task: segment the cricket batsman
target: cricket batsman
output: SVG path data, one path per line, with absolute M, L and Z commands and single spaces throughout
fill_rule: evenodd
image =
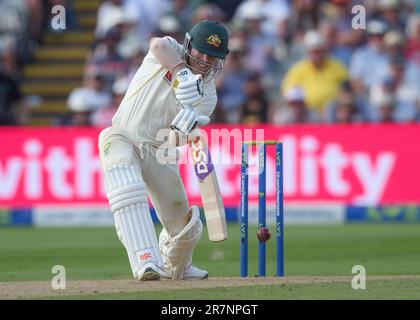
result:
M 200 269 L 192 264 L 193 250 L 201 236 L 203 228 L 198 207 L 189 207 L 185 190 L 176 163 L 163 163 L 157 159 L 158 148 L 164 143 L 156 137 L 161 129 L 172 129 L 169 140 L 175 147 L 179 142 L 194 139 L 199 131 L 197 126 L 207 124 L 216 105 L 217 98 L 214 80 L 214 75 L 223 68 L 224 61 L 228 52 L 228 33 L 220 23 L 203 20 L 194 25 L 186 35 L 183 46 L 171 37 L 154 38 L 150 39 L 150 49 L 133 79 L 112 121 L 112 125 L 101 132 L 98 141 L 101 165 L 104 175 L 105 190 L 114 219 L 118 237 L 126 249 L 134 278 L 143 281 L 165 278 L 176 280 L 185 279 L 191 280 L 208 278 L 208 272 Z M 150 214 L 147 195 L 149 197 L 163 227 L 158 241 Z

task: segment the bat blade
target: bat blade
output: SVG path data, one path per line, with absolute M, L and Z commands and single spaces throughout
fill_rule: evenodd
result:
M 222 241 L 228 238 L 227 229 L 225 211 L 216 173 L 213 165 L 211 161 L 210 153 L 205 143 L 202 139 L 198 139 L 195 141 L 190 142 L 191 151 L 195 172 L 198 179 L 199 185 L 206 221 L 209 238 L 210 241 Z

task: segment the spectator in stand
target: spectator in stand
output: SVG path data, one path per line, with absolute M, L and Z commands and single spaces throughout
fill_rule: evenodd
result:
M 301 42 L 302 35 L 297 32 L 292 31 L 289 17 L 284 17 L 284 19 L 277 18 L 275 24 L 276 31 L 274 37 L 270 38 L 270 45 L 268 49 L 266 68 L 263 79 L 268 99 L 273 106 L 273 110 L 277 109 L 276 105 L 278 104 L 278 90 L 286 73 L 290 66 L 304 57 L 304 50 L 302 49 Z
M 397 56 L 401 56 L 404 55 L 404 51 L 405 41 L 404 35 L 400 32 L 399 31 L 391 30 L 386 33 L 384 37 L 384 44 L 386 52 L 389 57 Z
M 142 48 L 142 51 L 147 52 L 148 50 L 148 39 L 143 38 L 136 27 L 138 22 L 136 16 L 132 14 L 128 14 L 123 17 L 120 23 L 116 24 L 116 39 L 119 41 L 116 45 L 116 50 L 120 57 L 125 60 L 132 58 L 134 48 Z
M 84 86 L 74 89 L 70 94 L 68 98 L 67 104 L 71 112 L 70 114 L 58 119 L 54 123 L 57 125 L 91 125 L 92 121 L 91 116 L 94 112 L 111 104 L 111 95 L 105 88 L 104 78 L 99 74 L 88 74 L 85 79 Z
M 371 104 L 376 105 L 378 104 L 378 98 L 380 101 L 382 95 L 387 93 L 392 95 L 394 100 L 394 115 L 396 121 L 404 122 L 413 120 L 415 118 L 417 111 L 417 103 L 420 98 L 420 70 L 417 66 L 413 65 L 409 67 L 406 65 L 410 62 L 406 62 L 402 56 L 396 56 L 391 59 L 388 69 L 388 77 L 379 85 L 372 88 L 370 95 Z
M 277 72 L 273 80 L 273 86 L 277 84 L 275 91 L 275 94 L 278 99 L 278 88 L 280 87 L 285 75 L 292 66 L 306 57 L 306 49 L 303 40 L 306 32 L 299 30 L 293 30 L 290 26 L 290 21 L 286 20 L 283 26 L 287 30 L 279 30 L 279 36 L 273 40 L 273 51 L 272 55 L 277 64 L 275 65 L 270 65 L 268 72 L 271 76 L 272 72 Z M 282 28 L 281 23 L 278 28 Z
M 99 73 L 94 72 L 86 76 L 85 85 L 84 87 L 91 92 L 95 102 L 95 108 L 100 108 L 105 106 L 109 104 L 111 99 L 111 95 L 106 89 L 106 81 L 103 75 Z
M 244 62 L 247 68 L 252 72 L 256 72 L 264 75 L 268 70 L 268 62 L 270 55 L 273 50 L 273 39 L 262 32 L 262 24 L 265 18 L 264 13 L 256 1 L 252 1 L 249 6 L 243 7 L 243 9 L 237 17 L 235 13 L 235 19 L 242 27 L 245 32 L 247 39 L 247 44 L 246 55 L 244 59 Z
M 409 61 L 413 62 L 420 66 L 420 14 L 417 14 L 410 16 L 407 26 L 407 39 L 405 51 L 405 55 Z
M 252 73 L 247 79 L 244 86 L 244 90 L 246 97 L 245 103 L 241 106 L 242 112 L 241 118 L 241 122 L 245 124 L 257 124 L 266 123 L 268 120 L 268 111 L 269 105 L 267 100 L 264 95 L 263 87 L 261 81 L 261 76 L 257 73 Z
M 29 61 L 35 41 L 37 40 L 30 36 L 36 37 L 36 34 L 30 33 L 40 27 L 38 25 L 30 26 L 31 18 L 30 5 L 26 1 L 2 0 L 0 3 L 0 54 L 3 58 L 3 70 L 13 77 L 19 76 L 19 64 Z
M 96 38 L 100 39 L 105 36 L 106 32 L 114 27 L 123 20 L 124 14 L 123 0 L 106 0 L 101 3 L 97 12 L 97 23 L 95 33 Z
M 320 117 L 323 117 L 327 104 L 335 98 L 340 85 L 343 81 L 347 80 L 347 72 L 344 66 L 338 61 L 330 57 L 326 49 L 326 43 L 324 38 L 318 31 L 312 30 L 307 32 L 304 38 L 304 42 L 308 57 L 292 66 L 285 76 L 282 85 L 282 92 L 285 92 L 292 87 L 296 86 L 300 86 L 305 93 L 305 103 L 313 110 L 317 111 Z
M 373 117 L 373 112 L 368 100 L 363 96 L 359 96 L 355 94 L 351 86 L 350 81 L 344 81 L 341 85 L 336 98 L 327 106 L 324 121 L 331 123 L 343 123 L 366 122 L 371 121 Z
M 55 120 L 53 124 L 60 125 L 64 125 L 87 126 L 94 125 L 93 120 L 93 114 L 97 113 L 101 114 L 100 110 L 110 106 L 112 102 L 112 98 L 106 86 L 106 82 L 104 76 L 96 71 L 93 71 L 85 75 L 84 86 L 74 89 L 70 94 L 67 100 L 67 104 L 70 111 L 68 115 Z M 96 120 L 98 123 L 104 119 L 98 117 Z
M 191 25 L 192 25 L 202 20 L 207 20 L 221 22 L 221 23 L 226 22 L 226 17 L 224 13 L 220 8 L 218 5 L 211 3 L 204 3 L 199 6 L 198 7 L 191 19 Z
M 388 28 L 394 30 L 401 31 L 405 29 L 405 22 L 402 16 L 402 1 L 398 0 L 377 0 L 378 17 L 381 17 L 382 21 L 386 23 Z
M 3 67 L 6 72 L 13 77 L 21 78 L 21 66 L 25 63 L 33 61 L 33 54 L 41 42 L 43 28 L 52 31 L 51 24 L 51 8 L 55 5 L 62 5 L 66 7 L 66 22 L 67 28 L 71 28 L 71 9 L 69 5 L 72 0 L 0 0 L 0 56 L 4 58 L 3 63 Z
M 91 118 L 92 114 L 96 108 L 95 103 L 95 98 L 92 93 L 84 88 L 79 88 L 72 91 L 67 100 L 67 105 L 69 109 L 70 113 L 66 116 L 56 119 L 55 123 L 56 125 L 77 126 L 91 126 L 92 124 Z
M 244 104 L 246 97 L 245 93 L 243 89 L 250 72 L 247 71 L 243 62 L 243 58 L 245 54 L 245 45 L 242 40 L 243 39 L 232 37 L 229 41 L 229 49 L 230 51 L 226 59 L 226 63 L 223 71 L 217 76 L 215 80 L 218 96 L 218 101 L 219 105 L 216 109 L 216 117 L 215 121 L 219 122 L 236 123 L 240 122 L 241 111 L 240 107 Z
M 257 72 L 261 74 L 263 86 L 270 104 L 276 104 L 278 97 L 278 89 L 285 72 L 287 65 L 291 61 L 286 61 L 288 53 L 286 41 L 291 41 L 293 35 L 290 29 L 290 18 L 291 14 L 290 5 L 287 0 L 246 0 L 238 6 L 234 16 L 234 21 L 240 25 L 246 30 L 248 53 L 245 59 L 245 65 L 252 72 Z
M 7 73 L 1 70 L 4 65 L 0 64 L 0 125 L 19 125 L 19 112 L 21 108 L 21 102 L 22 96 L 19 87 L 18 82 L 14 79 Z
M 289 18 L 291 14 L 289 2 L 285 0 L 246 0 L 241 3 L 237 8 L 234 17 L 234 19 L 241 21 L 245 20 L 249 16 L 249 12 L 260 12 L 263 17 L 261 24 L 261 32 L 266 36 L 271 38 L 276 36 L 277 30 L 277 24 L 281 21 L 283 21 Z
M 92 116 L 92 125 L 103 128 L 110 126 L 112 123 L 112 119 L 116 112 L 128 88 L 130 80 L 126 77 L 116 80 L 112 89 L 112 102 L 108 105 L 104 107 L 95 110 Z
M 226 21 L 227 21 L 231 20 L 238 7 L 243 1 L 244 0 L 228 0 L 230 1 L 222 0 L 207 0 L 206 3 L 211 3 L 217 5 L 221 10 L 224 13 Z M 202 2 L 202 0 L 195 0 L 195 2 Z
M 182 0 L 172 0 L 170 4 L 170 9 L 166 11 L 162 17 L 159 20 L 159 27 L 161 24 L 161 20 L 163 16 L 172 16 L 174 18 L 176 18 L 179 24 L 179 32 L 184 36 L 189 29 L 191 23 L 191 19 L 196 9 L 196 4 L 194 1 Z M 160 28 L 162 32 L 162 28 L 160 27 Z
M 380 84 L 386 76 L 388 62 L 388 58 L 384 48 L 383 38 L 387 30 L 386 25 L 381 21 L 377 20 L 369 21 L 367 28 L 368 36 L 368 40 L 366 45 L 356 50 L 353 54 L 350 64 L 349 71 L 352 83 L 352 86 L 356 93 L 360 95 L 367 95 L 371 87 Z
M 404 92 L 402 96 L 412 97 L 410 99 L 413 101 L 418 98 L 413 97 L 414 92 L 420 93 L 420 66 L 408 61 L 401 55 L 390 56 L 390 60 L 388 68 L 388 73 L 395 81 L 398 89 L 404 88 Z
M 185 36 L 184 27 L 179 19 L 175 16 L 171 14 L 167 14 L 162 16 L 159 20 L 158 27 L 156 35 L 160 37 L 167 36 L 171 37 L 178 41 L 179 43 L 183 43 Z
M 275 114 L 274 119 L 274 123 L 283 124 L 293 124 L 312 123 L 319 122 L 319 117 L 317 113 L 310 109 L 306 106 L 305 101 L 303 90 L 299 87 L 292 87 L 285 92 L 284 97 L 286 104 L 278 110 Z
M 24 125 L 28 123 L 29 112 L 28 107 L 37 105 L 35 96 L 23 97 L 20 88 L 20 82 L 22 79 L 22 65 L 33 60 L 33 53 L 39 44 L 43 23 L 48 20 L 50 16 L 43 14 L 43 8 L 61 0 L 50 0 L 46 1 L 36 0 L 0 0 L 0 125 Z
M 124 48 L 124 57 L 127 64 L 127 72 L 125 76 L 121 76 L 131 80 L 137 71 L 143 60 L 148 50 L 148 44 L 137 42 L 132 42 Z
M 262 32 L 268 37 L 272 38 L 278 36 L 278 26 L 285 22 L 285 21 L 289 22 L 291 17 L 291 6 L 288 0 L 262 0 L 263 5 L 262 6 L 264 12 L 266 17 L 262 25 Z
M 322 20 L 319 24 L 319 31 L 326 41 L 326 49 L 329 53 L 331 57 L 341 62 L 346 68 L 349 66 L 352 54 L 352 49 L 348 46 L 343 45 L 338 42 L 338 32 L 337 28 L 333 22 L 328 20 Z
M 29 18 L 28 25 L 30 26 L 29 30 L 30 34 L 33 39 L 35 43 L 40 43 L 41 39 L 42 29 L 44 20 L 46 15 L 43 10 L 45 5 L 43 1 L 37 0 L 27 0 L 26 2 L 28 13 Z M 55 1 L 50 1 L 49 0 L 50 4 L 54 4 Z M 64 0 L 58 2 L 65 2 Z M 50 10 L 46 12 L 52 12 Z
M 357 108 L 352 97 L 350 96 L 347 97 L 343 96 L 342 97 L 338 97 L 336 100 L 336 104 L 334 110 L 334 115 L 335 121 L 333 121 L 337 124 L 349 124 L 360 121 L 360 119 Z
M 337 38 L 336 40 L 338 45 L 346 47 L 353 49 L 358 46 L 363 42 L 364 38 L 364 30 L 358 29 L 353 28 L 352 22 L 354 17 L 352 10 L 353 6 L 358 3 L 351 0 L 332 0 L 328 1 L 324 1 L 321 9 L 324 16 L 321 22 L 326 20 L 333 24 L 335 29 L 337 30 Z M 367 4 L 362 3 L 366 8 Z M 368 9 L 367 12 L 371 12 Z
M 321 1 L 315 0 L 294 0 L 292 3 L 292 24 L 294 29 L 303 30 L 308 30 L 317 28 L 320 17 L 320 7 Z
M 118 28 L 115 27 L 107 31 L 101 42 L 95 47 L 88 61 L 86 68 L 86 73 L 100 73 L 105 79 L 107 89 L 109 90 L 117 77 L 125 75 L 127 71 L 127 61 L 123 59 L 117 51 L 117 44 L 121 38 L 121 34 Z
M 170 9 L 171 0 L 124 0 L 124 8 L 125 14 L 134 14 L 136 17 L 138 22 L 137 27 L 139 33 L 143 39 L 149 39 L 155 35 L 158 27 L 158 23 L 161 16 Z
M 1 64 L 2 71 L 10 75 L 16 76 L 17 74 L 17 56 L 14 43 L 12 39 L 6 36 L 0 36 L 0 58 L 2 61 L 2 66 Z
M 376 114 L 375 116 L 376 122 L 381 123 L 394 123 L 396 122 L 395 111 L 394 102 L 394 98 L 392 94 L 388 93 L 384 93 L 379 96 L 375 105 L 375 110 Z

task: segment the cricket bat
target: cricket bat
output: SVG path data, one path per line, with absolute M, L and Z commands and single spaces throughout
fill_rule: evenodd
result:
M 210 153 L 204 139 L 197 138 L 196 140 L 189 142 L 195 171 L 198 181 L 205 215 L 209 238 L 210 241 L 222 241 L 228 238 L 227 229 L 225 211 L 219 186 L 215 170 L 211 160 Z

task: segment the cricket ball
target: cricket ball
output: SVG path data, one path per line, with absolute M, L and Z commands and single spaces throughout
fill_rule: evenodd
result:
M 257 238 L 258 238 L 260 242 L 265 242 L 269 240 L 271 236 L 270 232 L 269 232 L 268 228 L 264 227 L 263 227 L 259 229 L 257 233 Z

